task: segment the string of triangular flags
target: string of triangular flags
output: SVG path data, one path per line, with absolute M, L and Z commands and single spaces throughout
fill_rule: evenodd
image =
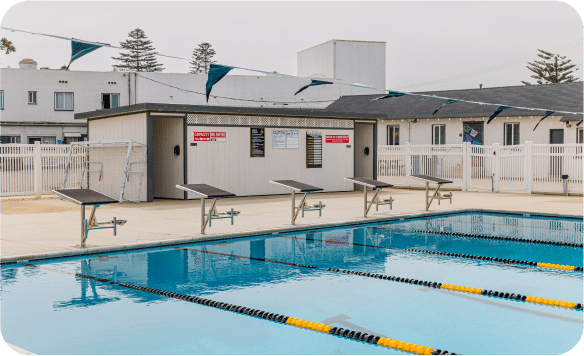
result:
M 388 90 L 386 95 L 372 100 L 377 100 L 400 97 L 410 95 L 426 97 L 447 100 L 431 114 L 435 115 L 443 106 L 459 102 L 463 102 L 484 105 L 493 105 L 498 107 L 487 121 L 487 125 L 503 111 L 511 108 L 535 111 L 545 111 L 545 114 L 537 123 L 533 130 L 535 130 L 544 119 L 555 113 L 562 114 L 568 114 L 583 115 L 584 113 L 580 112 L 573 112 L 522 107 L 473 101 L 460 99 L 456 99 L 426 94 L 414 93 Z M 57 38 L 71 41 L 71 58 L 66 70 L 68 70 L 72 62 L 102 47 L 107 47 L 119 49 L 123 48 L 104 43 L 94 42 L 59 36 L 1 27 L 2 29 L 20 32 Z M 211 63 L 206 84 L 206 98 L 207 103 L 213 87 L 233 69 L 240 69 L 275 76 L 309 79 L 307 78 L 273 72 L 252 69 Z M 296 95 L 312 86 L 335 84 L 378 90 L 380 89 L 365 85 L 356 83 L 336 83 L 328 81 L 311 79 L 310 83 L 300 88 L 294 95 Z M 190 61 L 189 59 L 155 53 L 155 55 L 165 57 Z M 583 120 L 580 120 L 575 126 L 582 124 Z

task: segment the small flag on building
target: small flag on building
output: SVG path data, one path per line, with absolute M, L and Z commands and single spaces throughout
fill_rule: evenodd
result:
M 439 108 L 434 111 L 432 115 L 436 114 L 442 107 L 449 104 L 455 103 L 458 101 L 453 99 L 449 99 L 444 103 L 439 107 Z
M 506 106 L 502 105 L 490 116 L 487 122 L 488 125 L 496 116 L 497 116 L 504 110 L 511 108 L 510 106 Z
M 385 96 L 374 99 L 372 100 L 377 100 L 391 98 L 404 96 L 407 94 L 405 93 L 394 91 L 388 91 L 388 92 Z
M 82 42 L 73 40 L 71 42 L 71 58 L 70 62 L 67 67 L 67 71 L 71 63 L 75 60 L 97 49 L 102 47 L 102 45 L 91 43 Z
M 556 112 L 554 111 L 546 111 L 545 115 L 540 119 L 534 128 L 533 131 L 535 131 L 535 130 L 542 121 L 549 116 L 554 113 Z
M 228 74 L 228 72 L 234 68 L 234 67 L 220 65 L 211 63 L 206 84 L 206 97 L 207 103 L 212 89 L 215 84 L 221 80 L 224 76 Z
M 311 79 L 311 83 L 300 88 L 294 95 L 296 95 L 306 89 L 311 86 L 314 86 L 328 84 L 333 84 L 332 82 L 317 80 Z

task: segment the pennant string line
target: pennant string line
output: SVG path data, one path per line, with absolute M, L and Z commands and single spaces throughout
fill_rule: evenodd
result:
M 407 92 L 402 92 L 389 90 L 385 90 L 387 95 L 378 99 L 384 98 L 382 99 L 408 95 L 418 96 L 446 100 L 455 100 L 458 102 L 463 102 L 473 104 L 499 106 L 499 108 L 504 107 L 504 110 L 509 108 L 533 111 L 550 111 L 549 109 L 539 108 L 532 108 L 492 103 L 488 103 L 433 95 Z M 14 32 L 19 32 L 56 38 L 66 40 L 98 45 L 112 48 L 125 50 L 125 48 L 103 43 L 81 40 L 54 35 L 27 31 L 9 28 L 1 26 L 0 29 L 8 30 Z M 229 67 L 249 71 L 262 73 L 275 76 L 295 78 L 310 79 L 308 78 L 285 74 L 240 67 L 231 66 L 216 64 L 225 67 Z M 353 83 L 352 84 L 339 82 L 334 84 L 372 89 L 381 91 L 381 89 L 375 88 L 361 84 Z M 190 61 L 190 59 L 174 56 L 166 55 L 158 53 L 154 53 L 154 55 L 164 57 Z M 584 115 L 584 112 L 575 112 L 555 110 L 555 113 L 562 114 L 567 114 Z M 239 99 L 243 101 L 254 101 L 256 100 L 246 99 Z M 314 102 L 323 102 L 336 101 L 334 100 L 327 101 L 311 101 Z M 272 101 L 256 101 L 257 102 L 274 102 Z M 238 100 L 233 98 L 227 98 L 225 99 Z

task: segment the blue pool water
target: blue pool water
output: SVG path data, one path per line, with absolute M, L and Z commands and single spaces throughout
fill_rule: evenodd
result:
M 178 246 L 158 249 L 38 262 L 34 266 L 2 265 L 1 324 L 5 341 L 37 354 L 399 354 L 404 352 L 128 288 L 78 277 L 74 273 L 205 298 L 378 335 L 461 354 L 561 354 L 575 346 L 583 332 L 582 311 L 423 287 L 417 285 L 327 271 L 331 268 L 383 274 L 581 303 L 583 292 L 582 273 L 404 251 L 406 248 L 582 266 L 582 248 L 426 233 L 415 233 L 401 230 L 445 231 L 540 240 L 582 243 L 582 220 L 567 218 L 547 218 L 497 214 L 459 213 L 446 215 L 373 224 Z

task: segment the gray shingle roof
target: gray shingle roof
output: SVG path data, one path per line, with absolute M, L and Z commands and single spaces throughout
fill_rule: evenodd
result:
M 432 113 L 447 100 L 412 95 L 371 101 L 384 95 L 374 94 L 376 95 L 364 95 L 344 96 L 328 106 L 325 110 L 340 112 L 355 112 L 387 115 L 387 119 L 410 119 L 447 118 L 488 117 L 499 107 L 495 105 L 483 105 L 459 102 L 444 106 L 433 117 Z M 489 88 L 424 92 L 419 93 L 450 98 L 505 105 L 554 110 L 577 112 L 583 112 L 583 82 L 541 85 L 502 87 Z M 511 108 L 503 111 L 499 116 L 542 116 L 546 112 Z M 582 115 L 571 115 L 565 114 L 561 121 L 574 121 L 582 119 Z

